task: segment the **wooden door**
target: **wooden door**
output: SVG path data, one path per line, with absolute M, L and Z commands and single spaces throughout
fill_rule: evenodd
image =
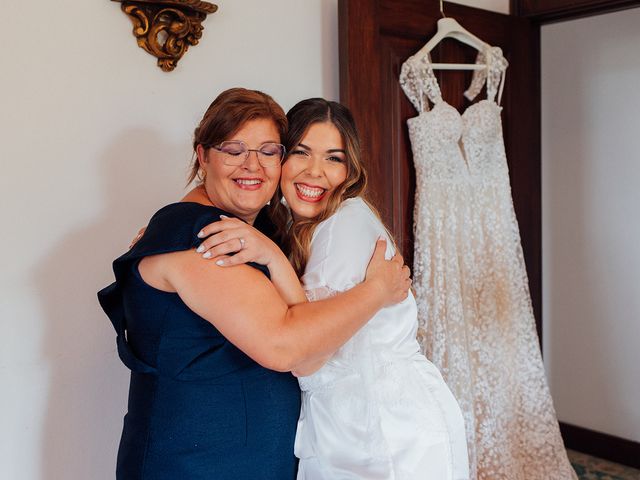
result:
M 406 120 L 415 116 L 416 112 L 401 90 L 398 80 L 401 66 L 407 57 L 418 51 L 436 31 L 436 22 L 441 17 L 438 0 L 339 0 L 340 70 L 341 101 L 352 109 L 363 139 L 366 160 L 370 170 L 373 199 L 402 249 L 406 262 L 411 265 L 413 252 L 412 215 L 414 202 L 415 180 Z M 540 138 L 539 57 L 539 28 L 527 19 L 508 16 L 445 2 L 445 13 L 456 19 L 467 29 L 489 43 L 501 47 L 510 64 L 503 99 L 503 126 L 516 214 L 519 222 L 534 307 L 540 334 L 541 278 Z M 463 95 L 471 79 L 471 72 L 441 71 L 438 75 L 444 99 L 459 110 L 468 107 Z M 451 40 L 445 40 L 433 53 L 433 61 L 474 63 L 477 51 Z

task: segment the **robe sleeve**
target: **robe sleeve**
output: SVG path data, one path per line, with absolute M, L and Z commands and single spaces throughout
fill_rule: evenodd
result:
M 354 287 L 365 279 L 366 270 L 374 250 L 377 239 L 384 236 L 388 241 L 386 259 L 393 255 L 394 248 L 383 225 L 364 202 L 359 199 L 352 199 L 351 203 L 340 208 L 338 212 L 318 226 L 312 241 L 311 252 L 302 280 L 310 300 L 316 300 Z

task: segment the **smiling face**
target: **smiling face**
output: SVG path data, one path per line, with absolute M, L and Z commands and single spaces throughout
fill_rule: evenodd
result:
M 281 166 L 264 167 L 258 162 L 257 152 L 251 150 L 247 159 L 240 166 L 230 166 L 225 164 L 225 154 L 212 148 L 205 149 L 202 145 L 198 145 L 197 152 L 200 167 L 206 174 L 204 185 L 210 201 L 217 207 L 235 215 L 252 224 L 261 208 L 267 204 L 274 194 L 280 176 Z M 263 144 L 271 142 L 280 144 L 280 134 L 274 121 L 266 118 L 258 118 L 244 123 L 240 129 L 225 140 L 236 140 L 244 142 L 249 149 L 259 149 Z
M 288 154 L 285 162 L 282 167 L 281 189 L 284 196 L 295 220 L 317 217 L 326 208 L 328 199 L 331 193 L 347 179 L 347 160 L 343 138 L 337 128 L 330 122 L 313 123 L 305 133 L 297 146 L 294 146 Z

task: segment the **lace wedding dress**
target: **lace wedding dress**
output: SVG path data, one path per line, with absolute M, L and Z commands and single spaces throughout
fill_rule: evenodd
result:
M 299 379 L 302 395 L 302 405 L 295 442 L 295 454 L 300 458 L 298 480 L 467 480 L 469 476 L 464 421 L 458 405 L 436 367 L 422 355 L 416 338 L 417 324 L 417 311 L 414 297 L 410 294 L 405 301 L 381 310 L 316 373 Z M 318 225 L 312 239 L 310 256 L 302 280 L 310 300 L 319 300 L 349 289 L 362 282 L 377 239 L 381 236 L 388 238 L 384 226 L 361 198 L 352 198 L 343 202 L 335 214 Z M 390 257 L 394 248 L 389 240 L 386 254 Z
M 479 54 L 477 63 L 488 63 L 488 69 L 476 71 L 466 97 L 473 101 L 486 83 L 488 98 L 472 105 L 462 114 L 444 101 L 428 57 L 410 58 L 402 65 L 400 80 L 402 88 L 419 113 L 417 117 L 407 120 L 416 172 L 414 285 L 420 321 L 419 340 L 426 355 L 439 368 L 461 407 L 466 423 L 471 476 L 483 480 L 556 480 L 577 478 L 567 458 L 544 372 L 532 310 L 518 227 L 512 202 L 501 124 L 501 108 L 495 100 L 508 64 L 499 48 L 495 47 Z

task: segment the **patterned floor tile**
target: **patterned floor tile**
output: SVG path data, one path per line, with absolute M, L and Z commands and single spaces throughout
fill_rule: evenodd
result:
M 577 473 L 580 480 L 640 480 L 640 470 L 635 469 L 594 457 L 579 452 L 568 450 L 567 453 L 572 464 Z

